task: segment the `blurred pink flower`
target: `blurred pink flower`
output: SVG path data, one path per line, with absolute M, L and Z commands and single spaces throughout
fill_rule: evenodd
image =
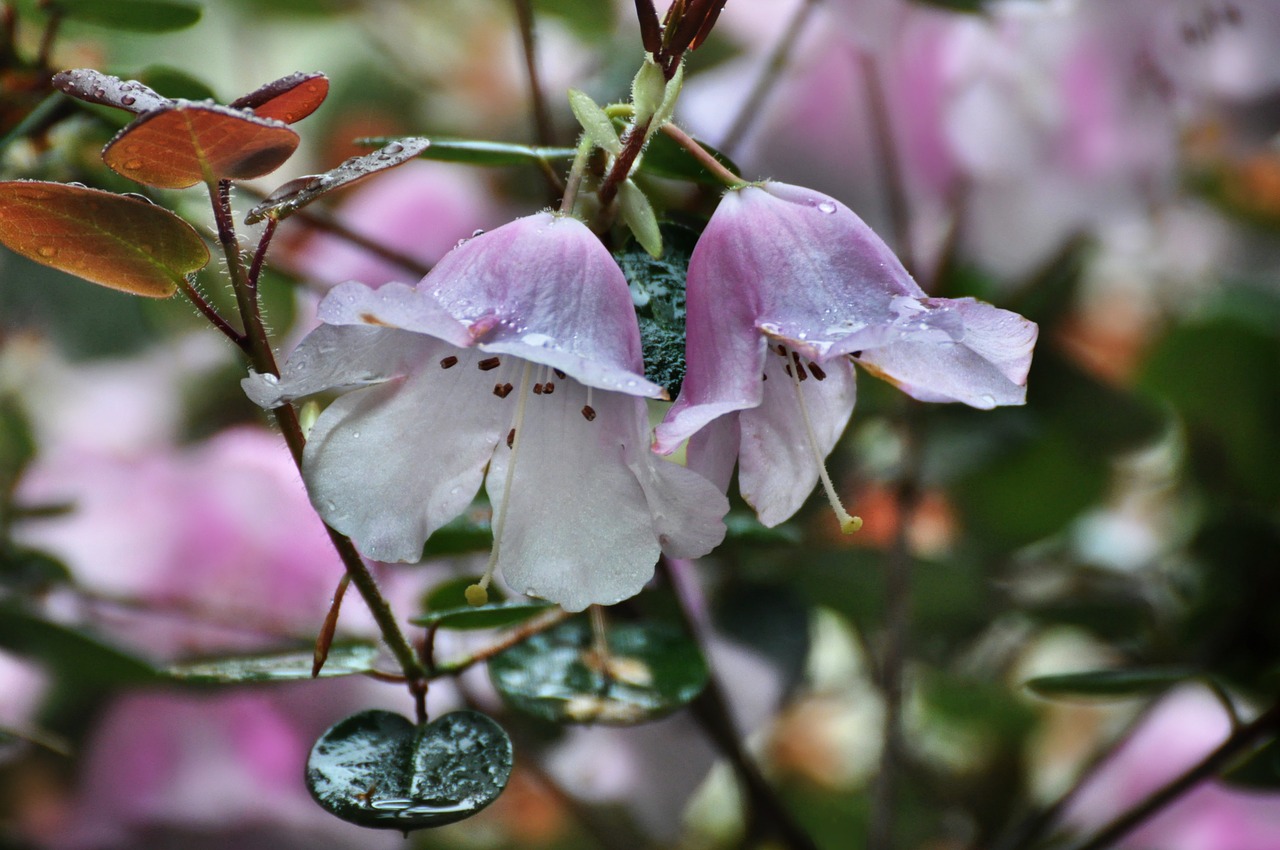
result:
M 1108 758 L 1070 803 L 1062 818 L 1071 829 L 1086 833 L 1098 829 L 1137 804 L 1204 758 L 1227 738 L 1232 728 L 1224 706 L 1206 688 L 1189 686 L 1178 689 L 1160 700 L 1125 743 Z M 1280 794 L 1251 792 L 1208 779 L 1155 815 L 1116 847 L 1126 850 L 1275 850 L 1280 832 Z

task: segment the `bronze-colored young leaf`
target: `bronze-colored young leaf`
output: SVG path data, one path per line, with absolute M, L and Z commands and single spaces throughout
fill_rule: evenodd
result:
M 34 181 L 0 181 L 0 241 L 13 251 L 35 261 L 107 287 L 147 297 L 169 297 L 184 277 L 206 265 L 211 255 L 199 234 L 178 216 L 147 201 L 85 187 Z
M 232 102 L 229 107 L 241 109 L 248 108 L 260 117 L 276 120 L 292 124 L 312 114 L 326 98 L 329 88 L 328 78 L 321 72 L 298 72 L 276 80 Z
M 262 118 L 225 106 L 176 100 L 169 109 L 145 114 L 124 129 L 105 147 L 103 158 L 107 165 L 121 175 L 144 184 L 162 188 L 185 188 L 207 179 L 249 179 L 267 174 L 279 167 L 295 150 L 300 140 L 297 134 L 282 123 Z
M 52 83 L 54 87 L 71 96 L 87 102 L 115 107 L 137 113 L 143 113 L 170 106 L 173 102 L 136 80 L 124 81 L 117 77 L 101 73 L 91 68 L 61 71 L 53 76 Z
M 246 222 L 251 224 L 268 217 L 283 219 L 330 191 L 414 159 L 430 146 L 430 140 L 419 137 L 410 137 L 389 143 L 374 153 L 350 158 L 337 167 L 323 174 L 304 176 L 283 184 L 262 203 L 253 208 L 246 217 Z

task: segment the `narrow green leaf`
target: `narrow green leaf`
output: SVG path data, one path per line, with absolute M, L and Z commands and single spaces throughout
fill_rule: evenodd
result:
M 582 91 L 571 89 L 568 96 L 571 109 L 589 139 L 598 147 L 615 156 L 621 153 L 622 147 L 619 138 L 611 120 L 602 108 L 588 95 Z
M 554 160 L 571 160 L 575 154 L 575 148 L 543 147 L 493 141 L 431 138 L 429 147 L 419 154 L 419 158 L 438 161 L 458 162 L 472 165 L 492 167 L 523 165 L 533 165 Z M 356 144 L 380 147 L 398 140 L 394 137 L 367 137 L 356 140 Z
M 156 680 L 156 670 L 146 661 L 75 628 L 50 621 L 14 605 L 2 605 L 0 609 L 0 645 L 17 654 L 36 658 L 57 672 L 61 680 L 77 687 L 110 686 L 147 683 Z
M 657 219 L 652 206 L 644 192 L 631 180 L 627 179 L 619 186 L 619 202 L 623 219 L 641 246 L 655 259 L 663 255 L 663 243 Z
M 1026 682 L 1026 687 L 1038 695 L 1050 698 L 1084 697 L 1089 698 L 1124 698 L 1148 695 L 1162 691 L 1197 675 L 1195 671 L 1188 668 L 1145 668 L 1147 669 L 1102 670 L 1036 677 Z
M 171 665 L 162 672 L 164 676 L 181 682 L 203 684 L 230 684 L 252 682 L 279 682 L 312 679 L 313 654 L 311 649 L 279 653 L 210 659 Z M 361 674 L 372 670 L 379 653 L 377 645 L 366 643 L 332 646 L 318 678 L 326 678 Z

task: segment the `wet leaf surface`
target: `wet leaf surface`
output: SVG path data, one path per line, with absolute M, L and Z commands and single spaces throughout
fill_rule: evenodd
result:
M 115 107 L 135 113 L 142 113 L 170 106 L 174 102 L 136 80 L 124 80 L 89 68 L 63 71 L 55 74 L 52 80 L 53 86 L 68 95 L 87 102 Z
M 398 714 L 372 709 L 349 717 L 327 730 L 313 747 L 307 761 L 306 785 L 320 806 L 342 819 L 362 826 L 406 831 L 449 824 L 472 816 L 495 800 L 506 786 L 513 764 L 513 747 L 504 730 L 488 716 L 472 711 L 453 712 L 419 727 Z
M 321 72 L 298 72 L 271 82 L 229 104 L 234 109 L 252 109 L 257 116 L 292 124 L 312 114 L 324 102 L 329 90 L 329 79 Z
M 432 139 L 430 146 L 421 152 L 421 158 L 432 160 L 457 162 L 485 166 L 504 166 L 536 164 L 547 161 L 572 159 L 576 149 L 565 147 L 543 147 L 491 141 L 452 139 Z M 387 138 L 357 139 L 357 144 L 384 145 L 398 140 Z
M 426 138 L 415 137 L 395 141 L 372 153 L 348 159 L 335 169 L 319 175 L 308 175 L 285 183 L 247 214 L 246 222 L 251 224 L 269 217 L 278 220 L 283 219 L 331 191 L 412 160 L 429 147 L 430 143 Z
M 707 684 L 708 669 L 696 644 L 677 628 L 657 623 L 611 624 L 607 629 L 609 659 L 598 658 L 590 625 L 581 618 L 535 636 L 489 660 L 490 679 L 506 701 L 516 708 L 549 721 L 627 725 L 654 719 L 682 707 L 695 698 Z
M 197 231 L 176 215 L 143 199 L 72 185 L 31 181 L 0 182 L 0 241 L 12 250 L 32 260 L 107 287 L 143 296 L 163 298 L 172 295 L 184 277 L 206 265 L 211 255 Z
M 214 104 L 176 100 L 171 108 L 145 114 L 124 129 L 108 144 L 103 153 L 104 162 L 117 173 L 135 181 L 160 188 L 185 188 L 207 179 L 250 179 L 271 173 L 290 157 L 300 142 L 297 134 L 282 123 L 231 108 Z
M 171 665 L 163 672 L 167 677 L 189 683 L 220 684 L 275 681 L 279 682 L 312 679 L 313 653 L 310 649 L 299 651 L 247 656 L 210 659 Z M 318 678 L 324 678 L 362 674 L 372 669 L 379 654 L 378 646 L 371 644 L 333 645 Z

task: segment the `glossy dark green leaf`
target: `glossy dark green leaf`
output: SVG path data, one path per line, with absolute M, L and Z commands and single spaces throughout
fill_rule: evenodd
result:
M 207 684 L 224 684 L 272 681 L 276 682 L 312 679 L 313 651 L 306 650 L 248 656 L 208 659 L 171 665 L 163 671 L 167 677 L 184 682 Z M 324 678 L 362 674 L 373 669 L 380 650 L 375 644 L 333 645 L 318 676 Z
M 466 589 L 480 581 L 481 576 L 457 576 L 434 586 L 423 599 L 423 607 L 429 611 L 446 610 L 467 606 Z M 491 584 L 488 589 L 489 599 L 493 602 L 505 602 L 505 593 L 495 584 Z
M 726 543 L 734 543 L 747 546 L 769 545 L 792 546 L 799 544 L 804 538 L 800 529 L 794 525 L 784 524 L 772 527 L 767 527 L 760 523 L 753 512 L 746 510 L 731 510 L 724 518 L 726 529 Z
M 1229 784 L 1246 790 L 1275 792 L 1280 790 L 1280 740 L 1273 739 L 1251 754 L 1242 761 L 1224 773 L 1221 778 Z
M 53 586 L 70 582 L 72 576 L 66 565 L 49 555 L 39 551 L 0 543 L 0 585 L 19 593 L 38 594 L 46 592 Z
M 289 181 L 274 191 L 260 204 L 254 207 L 246 216 L 246 222 L 252 224 L 269 217 L 280 221 L 331 191 L 412 160 L 429 147 L 430 141 L 424 138 L 406 138 L 389 143 L 373 153 L 350 158 L 334 169 L 319 175 L 309 175 Z
M 432 138 L 427 148 L 419 154 L 420 158 L 441 161 L 459 162 L 473 165 L 491 166 L 536 165 L 543 162 L 573 159 L 575 148 L 543 147 L 490 141 Z M 392 138 L 378 137 L 357 140 L 357 144 L 364 144 L 380 147 L 398 140 Z
M 139 32 L 164 32 L 184 29 L 193 25 L 201 19 L 202 5 L 184 0 L 87 0 L 53 0 L 51 5 L 71 19 L 114 29 Z
M 549 603 L 527 599 L 506 600 L 500 589 L 493 585 L 488 588 L 489 603 L 475 607 L 468 603 L 465 596 L 466 588 L 477 583 L 480 577 L 462 576 L 445 582 L 433 588 L 424 601 L 427 612 L 410 620 L 418 626 L 436 626 L 447 629 L 466 630 L 500 628 L 521 623 L 555 606 Z
M 681 146 L 663 132 L 654 133 L 648 144 L 639 169 L 641 174 L 697 183 L 720 188 L 724 187 L 723 181 L 709 171 Z M 708 145 L 698 142 L 702 147 L 718 161 L 735 174 L 741 173 L 737 166 L 727 157 Z
M 1160 692 L 1196 676 L 1196 672 L 1188 668 L 1137 668 L 1116 670 L 1101 670 L 1036 677 L 1024 683 L 1028 689 L 1040 696 L 1057 699 L 1068 698 L 1124 698 L 1149 695 Z
M 600 659 L 595 650 L 592 628 L 580 618 L 533 637 L 489 660 L 489 670 L 494 686 L 511 706 L 549 721 L 627 725 L 654 719 L 690 703 L 706 685 L 709 670 L 695 642 L 677 628 L 656 623 L 612 624 L 607 628 L 608 660 Z
M 614 255 L 628 281 L 639 324 L 647 379 L 665 387 L 672 399 L 678 395 L 685 372 L 685 285 L 688 263 L 699 233 L 682 225 L 666 222 L 660 228 L 664 250 L 660 257 L 652 257 L 638 242 L 629 242 Z
M 513 747 L 505 731 L 489 717 L 472 711 L 456 711 L 419 727 L 398 714 L 372 709 L 344 719 L 326 731 L 311 749 L 306 768 L 306 785 L 320 806 L 341 819 L 364 826 L 405 831 L 448 824 L 470 817 L 495 800 L 506 786 L 513 764 Z
M 109 686 L 153 682 L 157 677 L 155 669 L 146 661 L 75 628 L 50 621 L 16 606 L 0 605 L 0 646 L 22 655 L 36 658 L 57 672 L 61 680 L 77 687 Z

